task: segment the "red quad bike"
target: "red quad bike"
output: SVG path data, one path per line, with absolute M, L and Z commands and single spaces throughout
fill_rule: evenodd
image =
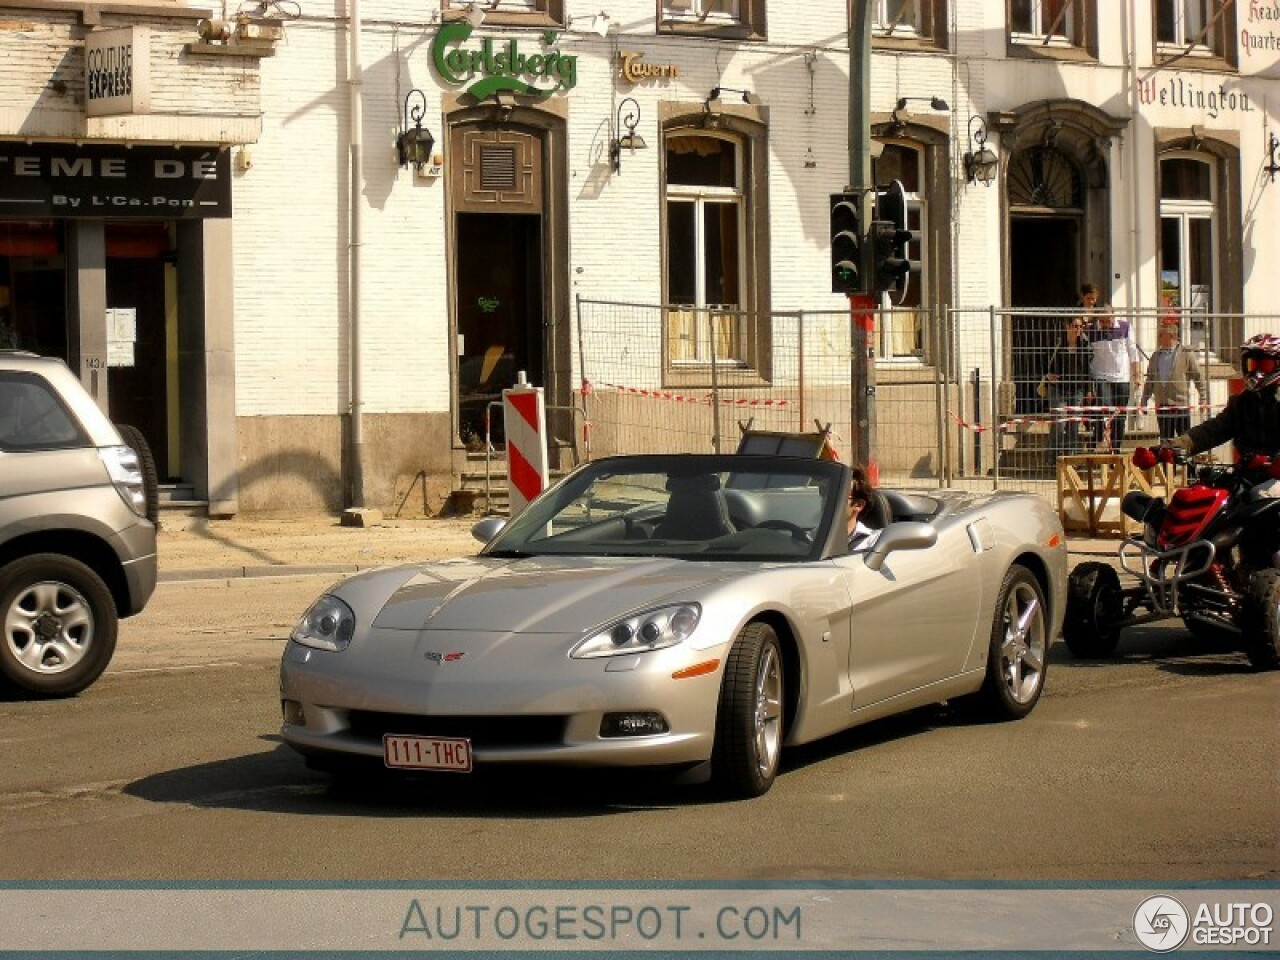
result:
M 1243 649 L 1256 670 L 1280 668 L 1280 455 L 1272 458 L 1254 456 L 1233 465 L 1192 465 L 1196 479 L 1191 485 L 1176 490 L 1167 504 L 1163 498 L 1137 491 L 1129 492 L 1122 501 L 1123 514 L 1144 524 L 1143 532 L 1127 538 L 1118 551 L 1122 568 L 1141 582 L 1125 590 L 1114 566 L 1099 561 L 1077 564 L 1069 577 L 1064 639 L 1073 656 L 1099 659 L 1113 654 L 1123 627 L 1180 616 L 1193 636 L 1227 643 L 1229 648 Z M 1186 456 L 1172 447 L 1138 448 L 1131 459 L 1139 469 L 1149 469 L 1159 463 L 1188 463 Z

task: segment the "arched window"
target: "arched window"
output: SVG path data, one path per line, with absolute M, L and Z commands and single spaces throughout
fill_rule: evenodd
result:
M 1220 345 L 1214 341 L 1215 327 L 1208 323 L 1207 313 L 1215 312 L 1218 294 L 1216 257 L 1217 231 L 1214 160 L 1210 157 L 1192 153 L 1165 155 L 1160 162 L 1160 305 L 1183 311 L 1184 342 L 1202 348 L 1206 342 L 1216 352 Z
M 667 340 L 669 360 L 673 363 L 710 363 L 713 345 L 716 361 L 746 362 L 747 355 L 741 311 L 746 300 L 743 284 L 744 239 L 744 145 L 736 138 L 723 134 L 682 130 L 665 136 L 666 231 L 666 301 L 673 309 L 669 311 Z
M 883 305 L 892 308 L 879 328 L 878 356 L 882 359 L 918 359 L 924 355 L 922 308 L 928 305 L 926 293 L 931 279 L 928 274 L 929 259 L 927 245 L 929 233 L 927 193 L 925 187 L 925 151 L 921 145 L 909 142 L 888 142 L 876 162 L 875 175 L 877 183 L 882 184 L 895 180 L 902 182 L 907 203 L 907 228 L 915 234 L 908 246 L 908 258 L 920 264 L 920 272 L 910 274 L 905 296 L 886 301 Z

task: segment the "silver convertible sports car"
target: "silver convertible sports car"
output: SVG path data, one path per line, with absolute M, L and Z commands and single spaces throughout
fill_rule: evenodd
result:
M 476 557 L 367 571 L 337 584 L 314 603 L 293 631 L 280 664 L 284 739 L 318 768 L 342 772 L 362 758 L 396 769 L 469 772 L 515 764 L 673 768 L 690 780 L 710 778 L 729 796 L 756 796 L 771 788 L 783 750 L 868 721 L 938 701 L 957 701 L 990 718 L 1021 719 L 1033 709 L 1044 687 L 1048 648 L 1062 624 L 1067 558 L 1061 525 L 1047 503 L 1036 495 L 985 492 L 879 493 L 868 519 L 883 526 L 869 549 L 851 552 L 846 531 L 850 470 L 840 463 L 816 459 L 734 454 L 629 456 L 597 460 L 574 471 L 505 526 L 496 517 L 477 523 L 477 536 L 489 540 Z

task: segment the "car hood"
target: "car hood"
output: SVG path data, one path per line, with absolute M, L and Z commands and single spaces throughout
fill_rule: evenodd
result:
M 694 589 L 738 576 L 744 571 L 662 558 L 616 558 L 540 557 L 511 560 L 481 557 L 418 566 L 406 581 L 404 567 L 380 572 L 383 576 L 404 581 L 389 596 L 372 625 L 380 629 L 576 634 Z M 366 587 L 376 591 L 375 578 L 365 578 Z

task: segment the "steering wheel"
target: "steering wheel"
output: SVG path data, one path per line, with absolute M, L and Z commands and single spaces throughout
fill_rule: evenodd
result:
M 808 544 L 812 542 L 812 532 L 788 521 L 776 519 L 770 519 L 756 525 L 755 529 L 770 529 L 788 532 L 797 541 Z

